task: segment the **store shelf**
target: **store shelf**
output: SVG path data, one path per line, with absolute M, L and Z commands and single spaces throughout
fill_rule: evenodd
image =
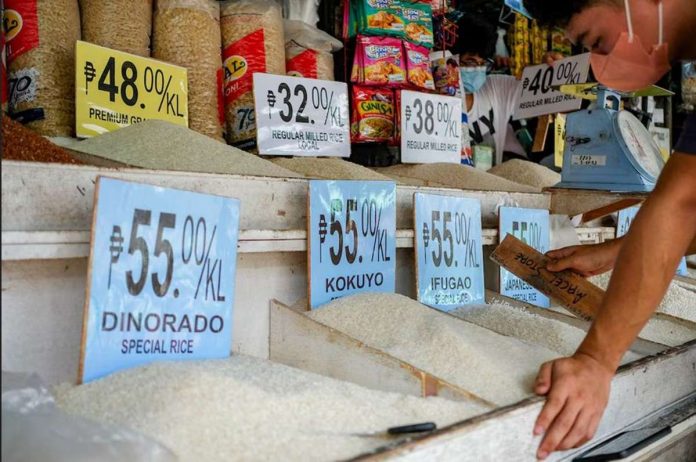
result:
M 2 231 L 2 261 L 25 260 L 44 260 L 88 257 L 90 248 L 90 231 Z M 303 252 L 307 251 L 307 233 L 303 230 L 272 231 L 264 230 L 244 230 L 240 232 L 238 247 L 239 253 Z M 578 228 L 578 237 L 582 243 L 597 243 L 614 237 L 614 228 Z M 396 248 L 413 248 L 414 230 L 397 230 Z M 483 229 L 482 234 L 484 246 L 498 244 L 498 229 Z

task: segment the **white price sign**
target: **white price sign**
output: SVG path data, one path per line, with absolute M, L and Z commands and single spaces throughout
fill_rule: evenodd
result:
M 348 92 L 346 83 L 259 73 L 253 74 L 258 148 L 260 154 L 271 155 L 315 156 L 327 156 L 346 157 L 350 156 L 349 115 L 348 110 Z
M 442 162 L 459 163 L 461 159 L 461 118 L 462 106 L 460 98 L 436 95 L 404 90 L 401 95 L 401 162 L 406 163 L 429 163 Z
M 525 68 L 520 84 L 522 89 L 521 94 L 514 117 L 515 120 L 535 117 L 537 116 L 578 110 L 581 106 L 581 99 L 560 92 L 553 88 L 561 85 L 586 83 L 588 77 L 590 53 L 586 53 L 567 58 L 556 62 L 551 66 L 544 64 Z

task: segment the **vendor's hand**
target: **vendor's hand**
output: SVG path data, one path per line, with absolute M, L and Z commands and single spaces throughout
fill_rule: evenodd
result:
M 552 261 L 547 264 L 547 270 L 556 272 L 568 269 L 575 271 L 585 277 L 601 274 L 612 269 L 617 258 L 620 248 L 620 240 L 614 240 L 603 243 L 592 245 L 581 245 L 568 247 L 548 252 L 546 254 Z
M 564 59 L 565 57 L 562 53 L 556 52 L 547 52 L 543 55 L 542 62 L 548 65 L 552 65 L 557 61 Z
M 563 358 L 548 362 L 542 365 L 535 383 L 535 394 L 546 396 L 546 401 L 535 423 L 534 435 L 544 435 L 537 452 L 537 457 L 542 460 L 555 450 L 566 450 L 583 445 L 593 437 L 600 421 L 608 400 L 611 382 L 614 372 L 588 355 L 577 352 L 573 357 Z

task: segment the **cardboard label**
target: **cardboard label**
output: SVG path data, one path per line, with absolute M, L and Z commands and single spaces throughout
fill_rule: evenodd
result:
M 394 182 L 366 181 L 309 181 L 309 202 L 308 239 L 309 255 L 310 307 L 314 309 L 337 298 L 361 292 L 395 292 L 396 218 L 396 188 Z
M 78 137 L 91 137 L 122 128 L 149 119 L 157 119 L 188 127 L 188 92 L 187 69 L 164 62 L 114 50 L 78 40 L 76 47 L 76 132 Z
M 158 360 L 220 358 L 230 355 L 232 338 L 232 319 L 239 220 L 239 201 L 235 199 L 164 188 L 100 177 L 96 189 L 79 380 L 87 382 L 119 370 Z
M 499 211 L 499 236 L 504 237 L 510 234 L 542 253 L 549 251 L 550 241 L 549 210 L 519 208 L 513 207 L 501 207 Z M 550 304 L 549 298 L 504 268 L 500 268 L 500 293 L 505 296 L 541 307 L 548 308 Z
M 258 148 L 260 154 L 275 155 L 349 157 L 351 153 L 347 87 L 346 83 L 258 73 L 253 76 Z
M 417 293 L 419 302 L 444 311 L 449 311 L 463 305 L 485 303 L 485 292 L 482 249 L 481 209 L 479 200 L 467 198 L 416 193 L 414 199 L 415 227 L 415 254 L 417 278 Z

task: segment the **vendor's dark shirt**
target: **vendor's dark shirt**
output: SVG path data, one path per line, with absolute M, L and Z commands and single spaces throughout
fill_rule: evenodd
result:
M 678 152 L 696 155 L 696 114 L 692 114 L 687 117 L 680 137 L 675 147 L 675 151 Z

